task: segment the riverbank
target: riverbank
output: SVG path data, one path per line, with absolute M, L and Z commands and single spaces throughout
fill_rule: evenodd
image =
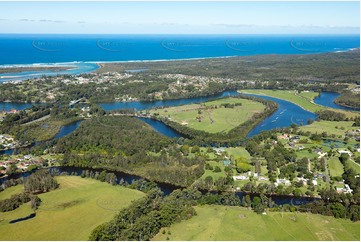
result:
M 240 90 L 241 93 L 245 93 L 252 94 L 268 96 L 280 99 L 291 102 L 303 109 L 307 111 L 314 112 L 325 110 L 328 110 L 345 114 L 349 118 L 354 118 L 360 114 L 356 111 L 349 111 L 343 110 L 339 108 L 324 106 L 322 104 L 326 105 L 330 102 L 326 92 L 321 93 L 325 93 L 325 97 L 319 97 L 314 100 L 308 99 L 304 97 L 297 95 L 295 90 L 276 90 L 254 89 L 247 89 L 245 90 Z M 333 102 L 340 94 L 333 96 L 331 102 Z M 319 103 L 316 103 L 318 99 Z

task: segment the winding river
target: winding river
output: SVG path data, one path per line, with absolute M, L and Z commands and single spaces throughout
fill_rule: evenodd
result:
M 276 102 L 278 103 L 279 107 L 277 111 L 267 118 L 265 119 L 253 129 L 250 132 L 246 137 L 251 137 L 258 134 L 262 131 L 278 128 L 288 127 L 292 124 L 305 125 L 309 119 L 316 120 L 316 114 L 305 110 L 299 106 L 288 101 L 267 96 L 251 94 L 246 94 L 246 95 L 258 97 Z M 235 96 L 240 94 L 236 91 L 225 91 L 219 94 L 204 97 L 186 98 L 174 100 L 170 100 L 147 102 L 138 101 L 132 102 L 123 102 L 101 103 L 99 104 L 104 110 L 109 111 L 123 109 L 133 109 L 137 111 L 159 107 L 167 107 L 184 105 L 203 102 L 222 97 Z M 175 138 L 182 137 L 182 135 L 160 121 L 143 118 L 138 118 L 145 122 L 155 129 L 158 132 L 171 138 Z M 356 110 L 349 108 L 338 105 L 333 102 L 340 94 L 328 92 L 322 92 L 321 95 L 314 100 L 315 103 L 325 106 L 345 110 Z M 0 103 L 0 110 L 9 110 L 14 109 L 21 110 L 31 106 L 31 104 L 17 103 L 4 103 Z M 55 139 L 60 138 L 74 131 L 79 125 L 81 121 L 64 126 L 54 138 Z M 6 151 L 2 151 L 0 154 L 12 154 L 11 149 Z
M 303 109 L 300 107 L 290 102 L 283 100 L 266 96 L 258 95 L 250 95 L 277 102 L 279 106 L 278 110 L 269 117 L 264 120 L 251 131 L 248 135 L 249 138 L 264 130 L 268 130 L 276 128 L 289 127 L 292 123 L 299 124 L 306 124 L 309 119 L 315 119 L 316 115 Z M 137 111 L 156 107 L 171 106 L 176 106 L 199 102 L 203 102 L 220 97 L 235 96 L 239 93 L 235 91 L 225 91 L 223 93 L 206 97 L 201 97 L 186 99 L 148 102 L 127 102 L 105 103 L 99 104 L 107 111 L 119 109 L 136 109 Z M 160 133 L 169 137 L 181 137 L 182 135 L 159 121 L 143 118 L 138 118 L 147 123 Z M 283 196 L 274 195 L 272 197 L 276 204 L 280 205 L 285 204 L 293 204 L 297 205 L 313 201 L 314 198 Z M 81 121 L 77 121 L 77 122 L 63 126 L 58 133 L 53 139 L 57 139 L 65 136 L 71 133 L 79 127 Z M 338 95 L 323 93 L 318 98 L 317 103 L 321 103 L 327 107 L 330 103 L 329 97 L 336 99 Z M 120 172 L 114 172 L 117 176 L 118 180 L 123 179 L 129 183 L 133 180 L 141 179 L 139 178 L 141 177 Z M 79 176 L 82 172 L 82 168 L 72 167 L 55 167 L 61 172 L 75 173 Z M 179 187 L 168 184 L 161 183 L 157 183 L 158 185 L 165 194 L 168 194 Z M 28 105 L 13 103 L 4 103 L 0 107 L 4 107 L 7 109 L 18 109 L 18 110 L 26 108 Z M 21 174 L 17 174 L 14 178 L 19 177 L 25 177 L 32 173 L 26 172 Z M 8 150 L 6 151 L 2 151 L 0 154 L 11 154 L 13 150 Z M 241 199 L 245 194 L 241 192 L 235 192 Z M 5 177 L 0 179 L 0 184 L 9 178 Z M 101 171 L 101 169 L 89 169 L 96 171 Z M 333 102 L 331 99 L 331 106 Z M 345 110 L 344 107 L 340 108 Z
M 71 133 L 78 128 L 82 120 L 80 120 L 75 122 L 62 126 L 59 131 L 51 140 L 55 140 L 65 136 Z M 10 149 L 6 150 L 0 151 L 0 155 L 6 154 L 7 155 L 11 155 L 17 149 Z M 41 143 L 42 142 L 37 142 L 33 145 L 37 145 Z
M 141 177 L 117 171 L 112 171 L 104 169 L 83 168 L 77 167 L 51 167 L 50 170 L 55 169 L 59 171 L 60 173 L 65 172 L 69 174 L 74 174 L 80 176 L 83 170 L 90 170 L 94 172 L 98 171 L 99 172 L 106 170 L 107 172 L 111 172 L 115 174 L 117 178 L 118 185 L 121 179 L 122 179 L 129 184 L 136 180 L 142 179 Z M 279 195 L 270 195 L 273 201 L 278 205 L 288 204 L 299 205 L 311 202 L 318 200 L 318 198 L 302 197 L 287 196 Z M 165 195 L 168 195 L 175 190 L 182 188 L 182 187 L 160 182 L 156 182 L 158 186 Z M 11 178 L 18 178 L 22 177 L 24 178 L 29 176 L 33 172 L 23 172 L 25 173 L 16 174 L 10 177 Z M 234 192 L 241 200 L 246 194 L 242 192 Z M 9 179 L 9 177 L 0 178 L 0 184 Z M 251 198 L 252 198 L 258 194 L 250 194 Z M 206 193 L 208 191 L 202 191 L 202 193 Z M 215 191 L 211 193 L 216 193 Z
M 342 106 L 335 103 L 334 100 L 340 96 L 340 94 L 335 92 L 321 92 L 319 96 L 314 99 L 314 101 L 315 103 L 320 105 L 329 107 L 337 109 L 352 111 L 360 111 L 360 108 L 355 108 Z
M 277 111 L 270 116 L 265 119 L 254 128 L 248 133 L 247 137 L 251 137 L 260 133 L 261 131 L 274 129 L 277 128 L 289 127 L 293 124 L 301 125 L 305 125 L 309 119 L 316 120 L 316 114 L 305 110 L 299 106 L 290 102 L 280 99 L 267 96 L 251 94 L 247 94 L 245 95 L 258 97 L 264 99 L 273 101 L 278 103 L 278 107 Z

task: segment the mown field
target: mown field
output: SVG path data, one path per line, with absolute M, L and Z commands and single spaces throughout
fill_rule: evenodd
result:
M 262 95 L 273 97 L 289 101 L 301 107 L 306 110 L 313 112 L 319 111 L 322 110 L 331 110 L 337 112 L 343 113 L 348 117 L 355 117 L 360 114 L 356 112 L 345 111 L 343 110 L 330 108 L 326 107 L 313 103 L 313 97 L 315 97 L 316 92 L 309 92 L 298 94 L 296 91 L 292 90 L 276 90 L 254 89 L 248 89 L 246 90 L 241 90 L 238 92 L 244 93 Z
M 299 127 L 301 131 L 309 131 L 312 133 L 316 133 L 320 134 L 326 131 L 328 135 L 332 135 L 333 134 L 337 136 L 344 136 L 345 132 L 349 130 L 354 130 L 358 129 L 358 127 L 354 127 L 352 126 L 354 122 L 352 121 L 327 121 L 321 120 L 323 121 L 316 121 L 309 125 L 307 125 Z
M 29 204 L 25 204 L 13 211 L 0 213 L 0 232 L 2 240 L 88 240 L 91 231 L 97 226 L 112 219 L 115 214 L 122 208 L 127 207 L 132 201 L 142 197 L 144 193 L 118 186 L 114 186 L 94 180 L 71 176 L 64 176 L 56 178 L 60 184 L 60 188 L 45 194 L 38 195 L 42 199 L 42 203 L 36 213 L 36 217 L 9 225 L 9 221 L 16 219 L 25 217 L 33 213 Z M 22 186 L 19 185 L 13 188 L 10 188 L 0 193 L 0 200 L 11 196 L 10 194 L 22 192 Z
M 342 176 L 342 175 L 344 172 L 344 168 L 338 157 L 332 157 L 332 158 L 328 160 L 328 167 L 330 172 L 330 176 Z
M 150 110 L 150 113 L 158 113 L 162 116 L 171 118 L 171 120 L 187 126 L 194 129 L 205 131 L 210 133 L 227 132 L 248 120 L 255 113 L 264 111 L 265 106 L 261 103 L 245 99 L 231 98 L 217 100 L 198 104 L 193 104 L 162 109 L 154 110 Z M 220 107 L 220 105 L 225 103 L 230 104 L 242 103 L 242 106 L 236 106 L 233 108 Z M 218 108 L 211 109 L 210 106 L 218 106 Z M 196 119 L 199 117 L 200 121 Z
M 360 235 L 360 222 L 354 223 L 349 220 L 339 219 L 335 219 L 334 217 L 302 213 L 289 213 L 271 212 L 266 215 L 259 215 L 254 212 L 241 207 L 229 207 L 212 205 L 214 206 L 196 206 L 197 216 L 190 219 L 173 225 L 169 228 L 163 228 L 152 240 L 186 240 L 184 241 L 193 240 L 222 240 L 226 241 L 231 240 L 237 241 L 244 240 L 248 241 L 261 240 L 284 240 L 288 241 L 307 240 L 350 240 L 359 241 Z

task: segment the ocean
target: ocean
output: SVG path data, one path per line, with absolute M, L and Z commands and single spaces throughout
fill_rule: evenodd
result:
M 354 35 L 227 35 L 49 35 L 39 34 L 35 35 L 25 34 L 0 34 L 0 67 L 8 66 L 49 65 L 70 65 L 74 67 L 72 70 L 56 72 L 43 71 L 39 72 L 11 73 L 1 73 L 0 82 L 12 79 L 22 79 L 22 77 L 36 77 L 40 75 L 76 74 L 94 71 L 99 67 L 94 63 L 102 62 L 144 61 L 165 60 L 171 60 L 236 56 L 243 56 L 265 54 L 309 54 L 327 52 L 341 52 L 360 47 L 360 35 Z

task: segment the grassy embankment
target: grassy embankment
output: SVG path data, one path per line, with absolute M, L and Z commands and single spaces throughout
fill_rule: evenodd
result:
M 319 94 L 315 92 L 307 92 L 297 93 L 297 91 L 291 90 L 276 90 L 254 89 L 247 89 L 245 90 L 240 90 L 239 92 L 250 94 L 264 95 L 289 101 L 311 112 L 315 112 L 323 110 L 329 110 L 341 113 L 345 113 L 346 117 L 352 118 L 358 116 L 359 114 L 358 112 L 354 112 L 337 109 L 330 108 L 316 104 L 312 101 Z
M 231 98 L 217 100 L 198 104 L 193 104 L 154 110 L 156 109 L 149 110 L 151 114 L 155 113 L 159 113 L 160 116 L 172 118 L 171 120 L 189 127 L 190 128 L 203 131 L 210 133 L 227 132 L 250 119 L 253 114 L 264 110 L 265 106 L 261 103 L 245 99 Z M 242 105 L 231 108 L 220 107 L 221 104 L 227 104 L 231 104 L 242 103 Z M 211 109 L 210 106 L 218 106 L 218 108 Z M 201 121 L 197 120 L 199 116 Z
M 153 240 L 166 240 L 167 236 L 171 240 L 222 240 L 226 241 L 231 240 L 237 241 L 244 240 L 294 240 L 352 240 L 359 241 L 360 235 L 360 222 L 354 223 L 349 220 L 341 219 L 336 219 L 330 216 L 325 216 L 305 213 L 277 212 L 270 212 L 266 215 L 259 215 L 252 211 L 241 207 L 234 207 L 214 206 L 196 206 L 197 216 L 190 219 L 173 225 L 169 228 L 164 228 L 155 236 Z
M 112 219 L 115 214 L 122 208 L 127 207 L 132 201 L 142 197 L 144 193 L 118 186 L 114 186 L 94 180 L 70 176 L 56 177 L 60 184 L 60 188 L 50 192 L 38 195 L 42 201 L 40 206 L 36 213 L 36 217 L 9 225 L 9 221 L 27 216 L 33 212 L 29 204 L 25 204 L 11 212 L 0 213 L 0 232 L 2 240 L 87 240 L 92 230 L 97 226 Z M 19 185 L 8 189 L 0 193 L 0 200 L 8 198 L 13 194 L 22 192 L 23 186 Z

